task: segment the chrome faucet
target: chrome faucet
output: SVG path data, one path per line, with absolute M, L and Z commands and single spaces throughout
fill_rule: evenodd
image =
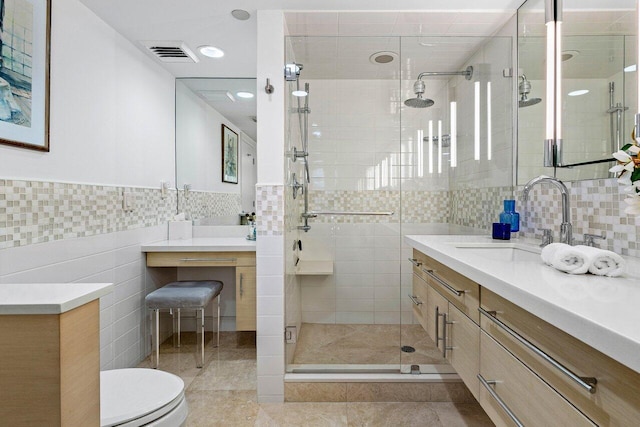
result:
M 531 180 L 525 184 L 523 191 L 523 198 L 525 202 L 527 201 L 529 192 L 536 184 L 543 183 L 548 183 L 552 184 L 560 190 L 562 199 L 562 222 L 560 230 L 560 242 L 568 244 L 572 244 L 572 226 L 570 221 L 571 217 L 569 192 L 568 189 L 562 181 L 552 177 L 541 175 Z

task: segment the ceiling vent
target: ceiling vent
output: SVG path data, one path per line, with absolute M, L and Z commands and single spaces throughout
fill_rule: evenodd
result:
M 141 41 L 142 44 L 155 56 L 162 62 L 173 63 L 195 63 L 199 62 L 197 56 L 186 46 L 184 42 L 178 41 Z
M 231 92 L 224 90 L 200 90 L 196 92 L 199 96 L 207 101 L 217 101 L 215 102 L 224 101 L 228 101 L 235 102 L 236 100 L 234 96 Z

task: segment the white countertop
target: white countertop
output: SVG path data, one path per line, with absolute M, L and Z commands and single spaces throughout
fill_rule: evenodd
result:
M 0 315 L 28 315 L 51 314 L 60 314 L 71 310 L 94 300 L 111 292 L 113 287 L 112 283 L 35 283 L 33 284 L 0 284 Z
M 248 240 L 244 237 L 195 237 L 197 238 L 178 240 L 166 240 L 140 246 L 143 252 L 238 252 L 243 251 L 252 252 L 256 252 L 256 241 L 252 241 Z
M 627 264 L 627 272 L 624 276 L 613 278 L 590 275 L 572 275 L 560 272 L 546 265 L 541 261 L 530 261 L 508 262 L 491 260 L 456 247 L 453 243 L 509 243 L 505 241 L 496 241 L 487 236 L 407 235 L 404 241 L 410 246 L 446 265 L 533 314 L 586 343 L 635 371 L 640 373 L 640 259 L 625 257 Z M 520 240 L 511 240 L 513 244 Z

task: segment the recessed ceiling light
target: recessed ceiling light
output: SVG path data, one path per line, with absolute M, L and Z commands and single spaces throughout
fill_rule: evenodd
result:
M 224 56 L 224 52 L 223 50 L 213 46 L 206 45 L 204 46 L 200 46 L 198 49 L 202 55 L 213 58 L 220 58 Z
M 292 90 L 292 95 L 298 97 L 304 97 L 308 95 L 308 94 L 306 91 L 302 90 L 294 90 L 293 92 Z
M 241 98 L 253 98 L 254 96 L 254 94 L 250 92 L 244 91 L 240 91 L 236 93 L 237 96 Z
M 635 64 L 628 66 L 624 68 L 624 72 L 636 72 L 637 68 L 637 65 Z
M 395 52 L 387 51 L 379 51 L 381 52 L 376 52 L 369 57 L 370 62 L 374 64 L 387 64 L 392 62 L 399 56 Z
M 240 9 L 236 9 L 231 12 L 231 13 L 233 17 L 239 20 L 248 20 L 250 17 L 250 13 L 245 10 Z
M 568 96 L 579 96 L 584 95 L 590 92 L 588 91 L 590 90 L 577 90 L 568 93 Z
M 564 50 L 566 51 L 562 51 L 561 59 L 563 62 L 566 61 L 570 60 L 575 57 L 579 55 L 580 55 L 580 51 L 574 50 Z

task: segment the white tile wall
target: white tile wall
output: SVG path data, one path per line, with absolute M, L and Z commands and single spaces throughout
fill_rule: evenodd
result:
M 67 239 L 0 250 L 0 283 L 59 282 L 114 282 L 114 289 L 112 293 L 100 299 L 100 343 L 101 369 L 108 369 L 132 367 L 136 365 L 147 355 L 147 346 L 145 329 L 146 325 L 143 307 L 143 301 L 151 281 L 147 279 L 144 264 L 144 255 L 140 250 L 140 244 L 166 239 L 166 224 L 157 226 L 86 237 Z

